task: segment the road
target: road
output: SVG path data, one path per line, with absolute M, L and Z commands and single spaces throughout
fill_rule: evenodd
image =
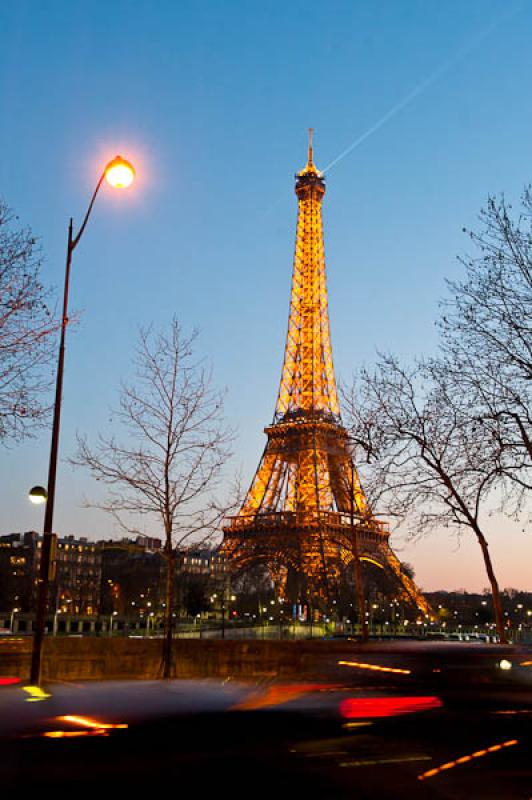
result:
M 242 684 L 232 680 L 95 682 L 78 684 L 52 683 L 42 689 L 16 684 L 0 686 L 0 777 L 4 790 L 17 787 L 79 793 L 118 792 L 138 796 L 167 788 L 199 798 L 228 794 L 232 798 L 347 798 L 492 800 L 529 800 L 532 796 L 532 652 L 525 649 L 459 645 L 371 645 L 365 648 L 349 642 L 332 657 L 325 644 L 320 664 L 301 677 Z

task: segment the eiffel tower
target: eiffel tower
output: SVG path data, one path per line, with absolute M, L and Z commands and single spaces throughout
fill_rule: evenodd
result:
M 258 565 L 266 566 L 280 596 L 286 596 L 287 580 L 292 588 L 292 600 L 298 598 L 319 606 L 321 600 L 330 603 L 336 592 L 340 575 L 351 566 L 355 555 L 385 570 L 393 576 L 403 598 L 413 603 L 424 613 L 429 612 L 428 604 L 415 584 L 405 573 L 390 546 L 388 526 L 374 516 L 362 489 L 354 466 L 347 430 L 342 426 L 330 341 L 322 217 L 322 203 L 325 192 L 325 179 L 313 164 L 312 130 L 310 130 L 307 165 L 295 177 L 295 190 L 298 200 L 298 216 L 289 319 L 282 373 L 273 422 L 265 430 L 268 440 L 255 476 L 239 513 L 227 521 L 221 551 L 233 572 L 241 572 Z

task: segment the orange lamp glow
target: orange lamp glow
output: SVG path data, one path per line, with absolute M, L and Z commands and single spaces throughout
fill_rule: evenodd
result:
M 135 171 L 131 163 L 124 159 L 118 154 L 112 161 L 110 161 L 105 170 L 105 176 L 108 183 L 114 188 L 126 188 L 130 186 L 134 179 L 135 175 Z

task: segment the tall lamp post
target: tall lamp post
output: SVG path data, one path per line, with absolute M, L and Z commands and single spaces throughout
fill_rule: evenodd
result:
M 350 518 L 351 536 L 354 564 L 354 572 L 355 578 L 358 612 L 361 628 L 361 638 L 362 642 L 367 642 L 369 637 L 368 627 L 365 610 L 365 604 L 363 580 L 359 553 L 357 528 L 355 524 L 355 473 L 354 458 L 352 453 L 350 460 Z
M 72 255 L 84 232 L 97 196 L 104 179 L 114 188 L 126 188 L 133 182 L 135 171 L 131 164 L 119 155 L 107 164 L 100 176 L 79 231 L 74 235 L 72 217 L 69 222 L 68 231 L 61 328 L 57 372 L 47 490 L 43 492 L 42 487 L 34 487 L 29 494 L 34 503 L 36 496 L 46 503 L 38 583 L 36 624 L 33 639 L 30 679 L 33 684 L 40 684 L 42 647 L 44 635 L 49 580 L 53 579 L 54 559 L 56 536 L 52 533 L 61 411 L 66 328 L 68 324 L 68 296 Z

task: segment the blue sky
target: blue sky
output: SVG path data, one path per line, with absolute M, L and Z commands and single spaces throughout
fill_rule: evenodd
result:
M 333 2 L 77 2 L 20 2 L 0 4 L 0 194 L 42 240 L 45 280 L 61 287 L 68 217 L 80 221 L 101 167 L 118 151 L 136 163 L 139 177 L 130 193 L 102 192 L 74 263 L 71 300 L 80 322 L 68 332 L 61 456 L 72 455 L 76 430 L 92 435 L 107 424 L 120 377 L 130 376 L 130 358 L 138 324 L 165 323 L 176 313 L 185 328 L 200 327 L 202 353 L 213 362 L 216 384 L 227 387 L 227 413 L 239 431 L 234 466 L 250 481 L 264 443 L 262 427 L 271 420 L 280 374 L 287 319 L 296 213 L 292 174 L 305 163 L 307 127 L 315 128 L 315 161 L 324 168 L 435 72 L 435 80 L 328 172 L 324 213 L 332 336 L 337 374 L 347 380 L 356 366 L 372 363 L 376 351 L 392 348 L 404 357 L 435 348 L 437 301 L 444 293 L 444 278 L 460 274 L 456 256 L 469 246 L 461 228 L 473 225 L 487 194 L 503 191 L 515 200 L 531 174 L 532 110 L 530 99 L 532 2 L 447 1 Z M 45 482 L 49 441 L 46 434 L 2 454 L 1 531 L 41 528 L 41 514 L 25 502 L 28 486 Z M 478 548 L 442 535 L 401 550 L 426 588 L 482 588 L 486 584 Z M 86 476 L 61 463 L 56 506 L 57 531 L 97 537 L 116 535 L 112 522 L 99 513 L 81 508 L 83 495 L 98 495 Z M 492 549 L 499 566 L 501 584 L 532 588 L 525 564 L 532 559 L 531 538 L 501 518 L 493 523 Z

